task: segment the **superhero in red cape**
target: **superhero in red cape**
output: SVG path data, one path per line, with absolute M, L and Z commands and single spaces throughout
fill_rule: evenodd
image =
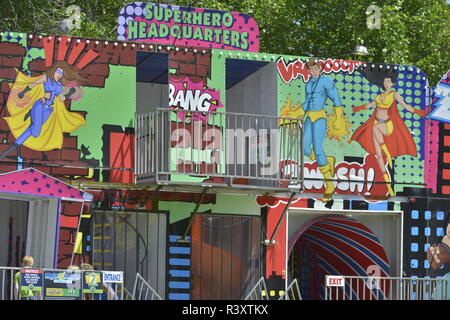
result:
M 384 88 L 384 92 L 376 96 L 375 100 L 361 106 L 354 106 L 352 111 L 357 112 L 375 107 L 375 110 L 368 120 L 355 131 L 349 141 L 357 141 L 369 154 L 375 154 L 382 175 L 387 187 L 390 196 L 394 196 L 393 190 L 390 184 L 391 180 L 386 168 L 385 158 L 387 159 L 387 163 L 392 169 L 392 157 L 397 157 L 401 155 L 406 155 L 417 156 L 417 151 L 416 146 L 410 131 L 405 125 L 401 117 L 397 108 L 397 102 L 408 111 L 425 118 L 427 110 L 416 109 L 405 102 L 398 92 L 392 90 L 398 77 L 397 69 L 391 66 L 373 65 L 370 67 L 364 67 L 358 71 L 370 82 Z

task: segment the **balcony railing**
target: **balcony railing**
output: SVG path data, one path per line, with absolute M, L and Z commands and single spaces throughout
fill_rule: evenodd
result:
M 281 189 L 292 188 L 298 190 L 303 186 L 303 145 L 302 122 L 298 119 L 263 115 L 220 112 L 196 112 L 160 108 L 136 114 L 136 134 L 135 175 L 137 184 L 160 183 L 180 183 L 199 184 L 208 182 L 239 186 L 245 185 L 263 189 Z

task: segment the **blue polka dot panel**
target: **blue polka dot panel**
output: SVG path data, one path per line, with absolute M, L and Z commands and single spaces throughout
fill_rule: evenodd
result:
M 436 278 L 444 275 L 450 271 L 450 266 L 443 255 L 439 256 L 442 264 L 435 264 L 429 250 L 436 245 L 439 245 L 442 251 L 447 250 L 440 244 L 446 242 L 449 237 L 447 234 L 447 227 L 450 221 L 450 208 L 448 210 L 445 199 L 434 199 L 431 205 L 424 198 L 413 203 L 403 203 L 401 206 L 404 213 L 403 244 L 403 276 L 428 277 Z

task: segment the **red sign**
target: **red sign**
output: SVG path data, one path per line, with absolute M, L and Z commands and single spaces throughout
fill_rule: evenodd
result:
M 326 283 L 327 287 L 343 287 L 345 286 L 345 282 L 344 277 L 338 276 L 326 276 Z
M 280 57 L 277 62 L 277 69 L 280 76 L 285 83 L 289 83 L 293 80 L 297 79 L 301 76 L 304 82 L 307 82 L 311 76 L 306 68 L 306 62 L 299 59 L 297 59 L 286 64 L 283 57 Z M 329 59 L 325 60 L 319 60 L 322 67 L 322 72 L 326 74 L 341 72 L 347 72 L 348 74 L 352 74 L 355 71 L 356 67 L 362 64 L 362 62 L 356 61 L 350 61 L 339 59 Z

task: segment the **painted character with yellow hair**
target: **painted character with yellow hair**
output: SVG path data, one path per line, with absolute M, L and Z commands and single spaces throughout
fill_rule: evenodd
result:
M 74 96 L 79 96 L 81 89 L 78 87 L 86 82 L 67 62 L 57 62 L 42 75 L 37 77 L 30 77 L 18 71 L 7 102 L 7 107 L 10 117 L 3 117 L 7 122 L 12 133 L 16 139 L 7 150 L 0 155 L 0 161 L 15 148 L 19 151 L 21 144 L 33 150 L 46 151 L 62 148 L 63 140 L 63 132 L 72 133 L 80 126 L 86 124 L 83 116 L 77 113 L 68 111 L 65 106 L 64 101 Z
M 344 135 L 348 135 L 348 124 L 343 113 L 343 107 L 337 89 L 334 84 L 333 80 L 329 77 L 321 74 L 322 68 L 321 63 L 317 60 L 311 57 L 306 64 L 306 67 L 311 76 L 305 87 L 305 101 L 302 106 L 305 112 L 304 129 L 304 154 L 312 160 L 316 160 L 325 181 L 324 201 L 329 200 L 335 189 L 334 185 L 332 181 L 335 171 L 335 157 L 325 155 L 323 147 L 326 136 L 340 140 Z M 325 112 L 325 105 L 328 98 L 334 103 L 333 113 L 327 124 L 327 116 Z

